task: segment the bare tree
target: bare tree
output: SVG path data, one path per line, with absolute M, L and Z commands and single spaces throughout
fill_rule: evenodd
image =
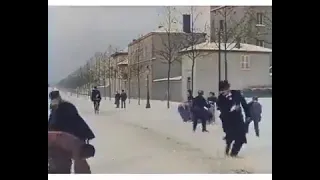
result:
M 262 11 L 257 11 L 257 9 L 258 8 L 249 6 L 247 9 L 247 12 L 249 17 L 246 24 L 248 26 L 246 34 L 247 37 L 252 38 L 255 40 L 263 40 L 265 44 L 273 45 L 272 44 L 272 7 L 268 8 L 264 8 L 266 9 Z M 270 38 L 267 37 L 269 36 Z
M 107 53 L 106 51 L 103 55 L 102 60 L 102 65 L 103 63 L 102 68 L 102 74 L 104 75 L 102 75 L 104 95 L 105 99 L 105 101 L 107 96 L 106 93 L 106 79 L 108 75 L 108 65 L 107 60 L 108 58 Z
M 188 33 L 183 41 L 180 41 L 183 43 L 184 47 L 188 48 L 188 50 L 185 54 L 188 59 L 190 59 L 192 63 L 191 68 L 191 90 L 193 94 L 194 82 L 194 69 L 196 60 L 203 55 L 197 49 L 197 45 L 206 41 L 207 35 L 205 32 L 206 30 L 206 26 L 207 22 L 204 26 L 203 29 L 196 27 L 196 22 L 197 24 L 198 19 L 202 14 L 201 12 L 197 12 L 197 8 L 191 5 L 189 13 L 191 17 L 190 20 L 190 25 L 191 25 L 190 29 L 190 33 Z
M 100 52 L 96 52 L 95 55 L 95 65 L 96 69 L 95 76 L 97 86 L 100 86 L 101 84 L 101 67 L 102 53 Z
M 180 60 L 179 51 L 184 47 L 183 43 L 181 43 L 182 38 L 181 37 L 181 32 L 176 32 L 174 28 L 174 26 L 177 22 L 176 18 L 174 17 L 175 7 L 171 7 L 169 6 L 164 8 L 165 11 L 164 14 L 165 19 L 163 24 L 161 24 L 161 27 L 164 31 L 164 35 L 160 35 L 162 43 L 162 47 L 161 49 L 157 49 L 156 52 L 161 58 L 168 66 L 167 73 L 167 104 L 167 108 L 170 108 L 170 85 L 171 69 L 172 63 L 173 63 L 178 60 Z
M 222 7 L 221 7 L 217 10 L 215 10 L 215 16 L 220 18 L 219 19 L 219 27 L 214 29 L 214 42 L 218 44 L 219 50 L 219 62 L 220 64 L 221 54 L 221 45 L 223 45 L 224 58 L 225 74 L 225 79 L 228 79 L 228 68 L 227 53 L 236 47 L 240 43 L 241 39 L 246 38 L 248 30 L 248 28 L 247 23 L 249 18 L 250 20 L 250 15 L 247 10 L 245 10 L 243 15 L 237 15 L 235 9 L 237 7 L 229 6 L 224 6 Z M 218 76 L 221 76 L 220 72 Z M 221 80 L 221 77 L 219 77 L 219 80 Z
M 143 63 L 141 62 L 143 57 L 142 58 L 143 53 L 143 49 L 140 41 L 138 39 L 133 45 L 133 54 L 129 67 L 129 84 L 131 84 L 132 80 L 132 78 L 136 78 L 137 82 L 137 93 L 138 105 L 140 105 L 141 97 L 141 86 L 140 88 L 141 83 L 140 80 L 142 71 L 142 67 Z M 130 87 L 131 89 L 131 85 L 129 85 Z M 131 92 L 130 93 L 131 95 Z

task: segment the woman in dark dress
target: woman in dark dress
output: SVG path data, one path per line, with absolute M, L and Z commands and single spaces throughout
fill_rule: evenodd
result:
M 242 113 L 242 107 L 245 113 L 246 119 L 250 116 L 246 100 L 244 98 L 239 90 L 230 90 L 230 85 L 227 80 L 219 81 L 219 89 L 220 93 L 218 98 L 217 105 L 220 111 L 220 118 L 222 122 L 223 129 L 226 135 L 225 137 L 226 145 L 225 154 L 233 157 L 237 156 L 243 144 L 247 143 L 245 127 L 245 124 Z M 232 141 L 234 143 L 230 152 Z

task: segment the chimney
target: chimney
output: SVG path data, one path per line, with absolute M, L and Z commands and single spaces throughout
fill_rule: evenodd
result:
M 241 39 L 242 38 L 238 37 L 236 39 L 236 48 L 240 49 L 241 47 Z
M 190 22 L 191 24 L 190 18 L 190 14 L 183 14 L 183 32 L 187 33 L 191 33 L 191 29 Z

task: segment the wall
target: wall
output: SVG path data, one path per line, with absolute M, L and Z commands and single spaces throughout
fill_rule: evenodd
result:
M 151 98 L 154 100 L 161 100 L 166 101 L 167 99 L 167 81 L 157 81 L 159 82 L 154 82 L 152 83 L 153 91 Z M 170 84 L 170 97 L 171 101 L 180 102 L 182 102 L 181 87 L 181 81 L 171 81 Z

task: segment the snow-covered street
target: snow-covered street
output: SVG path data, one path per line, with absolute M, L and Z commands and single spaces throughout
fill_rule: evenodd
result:
M 183 123 L 177 111 L 178 103 L 171 103 L 171 108 L 167 110 L 165 101 L 151 101 L 151 109 L 145 109 L 146 102 L 142 99 L 139 107 L 136 100 L 131 100 L 130 105 L 127 101 L 127 109 L 116 109 L 113 103 L 115 101 L 102 100 L 100 108 L 100 114 L 94 115 L 92 104 L 87 97 L 80 97 L 72 96 L 62 93 L 62 97 L 70 101 L 76 105 L 80 114 L 87 122 L 96 134 L 96 138 L 92 142 L 96 148 L 96 156 L 89 160 L 92 169 L 92 173 L 235 173 L 239 172 L 258 173 L 272 173 L 272 99 L 260 99 L 263 109 L 263 117 L 260 125 L 261 133 L 260 138 L 255 137 L 252 123 L 248 136 L 248 143 L 241 151 L 237 159 L 224 157 L 224 143 L 220 120 L 217 117 L 217 124 L 208 126 L 209 133 L 202 133 L 200 125 L 197 132 L 193 134 L 191 123 Z

